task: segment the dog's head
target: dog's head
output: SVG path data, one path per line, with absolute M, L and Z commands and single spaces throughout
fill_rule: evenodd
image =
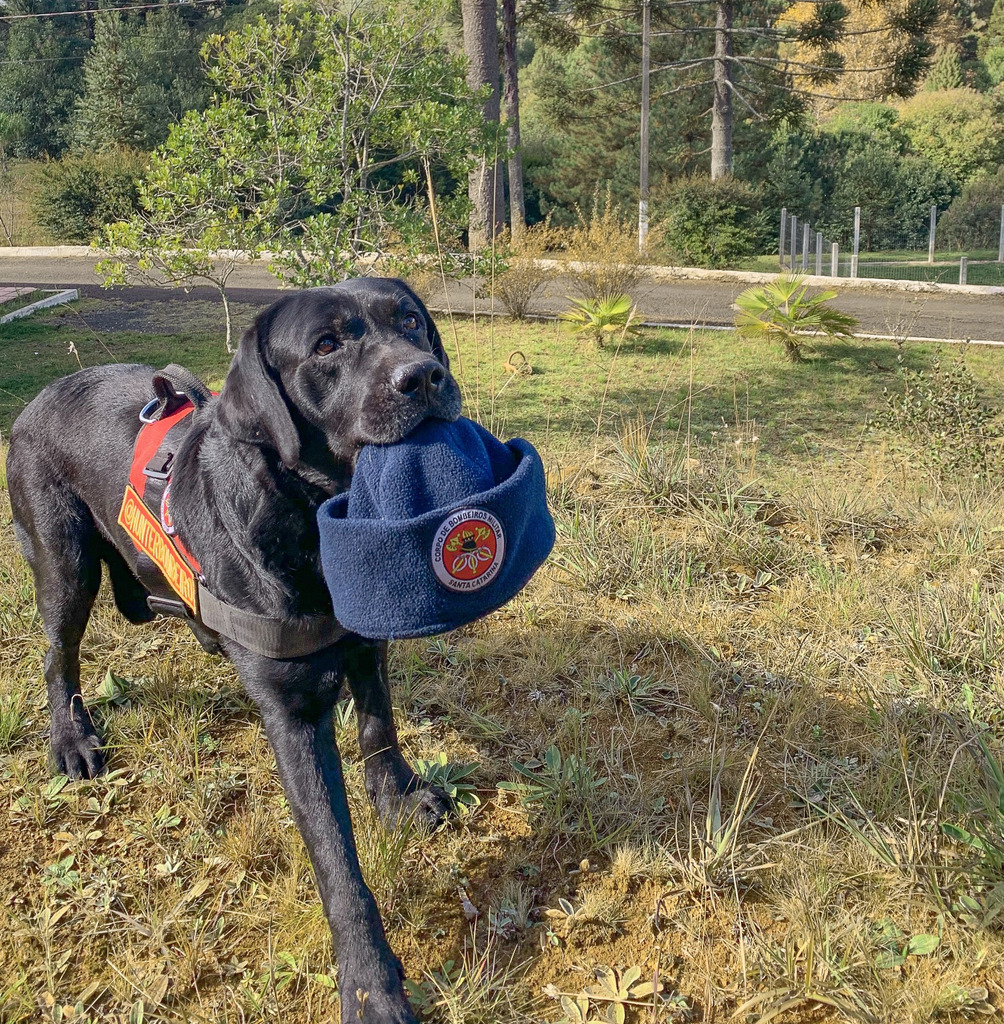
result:
M 225 430 L 239 439 L 275 448 L 286 468 L 296 467 L 307 435 L 321 436 L 334 459 L 351 463 L 363 445 L 395 443 L 428 416 L 453 421 L 459 416 L 462 401 L 436 326 L 424 305 L 405 283 L 395 279 L 359 278 L 286 296 L 261 313 L 241 341 L 219 399 L 218 416 Z

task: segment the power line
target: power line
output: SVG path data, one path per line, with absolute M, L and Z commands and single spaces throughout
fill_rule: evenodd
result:
M 0 21 L 29 20 L 40 20 L 45 18 L 62 17 L 78 15 L 92 16 L 104 13 L 116 13 L 124 11 L 146 10 L 169 7 L 191 7 L 216 3 L 220 4 L 221 0 L 167 0 L 161 3 L 151 3 L 108 8 L 76 10 L 61 12 L 28 13 L 22 14 L 0 15 Z

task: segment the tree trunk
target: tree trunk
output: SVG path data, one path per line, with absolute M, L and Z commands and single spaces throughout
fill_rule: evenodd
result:
M 522 164 L 520 149 L 519 103 L 517 57 L 516 0 L 502 0 L 504 106 L 507 134 L 507 146 L 511 153 L 508 164 L 510 229 L 514 240 L 525 230 L 526 221 Z
M 711 179 L 716 180 L 731 174 L 733 169 L 733 148 L 732 144 L 733 120 L 732 67 L 734 0 L 719 0 L 717 7 L 715 39 L 714 90 L 712 113 Z
M 499 124 L 500 98 L 496 0 L 461 0 L 464 46 L 469 63 L 467 82 L 473 89 L 480 89 L 487 85 L 491 90 L 484 104 L 483 111 L 486 122 Z M 501 163 L 497 160 L 482 159 L 469 175 L 469 194 L 472 205 L 469 227 L 469 245 L 472 250 L 482 247 L 492 240 L 504 226 L 504 198 L 502 187 Z

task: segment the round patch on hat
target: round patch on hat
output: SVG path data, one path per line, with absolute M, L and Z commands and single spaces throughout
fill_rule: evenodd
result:
M 431 555 L 433 569 L 438 581 L 450 590 L 461 592 L 478 590 L 490 583 L 501 569 L 505 553 L 505 541 L 501 521 L 484 509 L 470 508 L 454 512 L 441 524 L 433 539 Z

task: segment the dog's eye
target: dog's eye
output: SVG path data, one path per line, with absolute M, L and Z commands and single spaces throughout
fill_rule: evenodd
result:
M 407 314 L 402 321 L 402 326 L 407 330 L 417 330 L 421 325 L 418 316 L 414 314 Z
M 325 335 L 319 339 L 314 348 L 315 353 L 322 355 L 327 355 L 341 348 L 341 344 L 333 335 Z

